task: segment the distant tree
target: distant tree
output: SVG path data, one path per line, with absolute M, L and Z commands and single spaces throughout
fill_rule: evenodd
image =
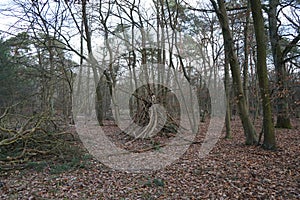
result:
M 29 74 L 32 73 L 32 69 L 26 67 L 33 61 L 28 57 L 28 53 L 30 50 L 30 46 L 31 42 L 28 35 L 25 33 L 20 33 L 15 36 L 10 38 L 6 40 L 1 39 L 0 44 L 1 57 L 0 58 L 0 94 L 1 98 L 0 103 L 0 107 L 6 107 L 16 103 L 24 100 L 34 94 L 34 90 L 31 88 L 34 87 L 34 82 L 35 78 L 29 78 Z

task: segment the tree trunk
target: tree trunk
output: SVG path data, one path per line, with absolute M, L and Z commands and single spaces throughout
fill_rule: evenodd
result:
M 237 100 L 239 110 L 239 114 L 241 119 L 244 131 L 246 138 L 246 145 L 252 145 L 257 144 L 257 137 L 255 129 L 250 119 L 249 115 L 249 111 L 244 94 L 241 78 L 239 65 L 237 57 L 235 53 L 232 35 L 230 31 L 228 17 L 226 12 L 225 5 L 223 0 L 218 0 L 218 7 L 214 0 L 211 1 L 216 12 L 222 29 L 223 38 L 224 42 L 225 55 L 225 59 L 229 61 L 230 66 L 233 80 L 234 88 Z
M 226 97 L 226 118 L 225 116 L 226 133 L 225 138 L 228 139 L 232 138 L 231 127 L 231 109 L 230 100 L 229 77 L 229 67 L 227 62 L 225 60 L 225 74 L 224 81 Z
M 249 2 L 248 2 L 246 14 L 246 22 L 244 30 L 244 55 L 243 72 L 243 87 L 244 93 L 248 107 L 249 105 L 249 94 L 248 90 L 249 72 L 248 74 L 249 63 L 248 59 L 249 53 L 249 25 L 250 19 L 249 21 L 250 15 L 250 6 Z
M 291 128 L 291 124 L 289 116 L 289 111 L 288 100 L 285 92 L 287 88 L 287 79 L 286 72 L 283 60 L 284 58 L 280 45 L 279 40 L 280 42 L 280 38 L 278 34 L 277 17 L 277 7 L 279 4 L 279 0 L 269 0 L 269 9 L 268 13 L 269 27 L 269 35 L 270 39 L 273 58 L 274 63 L 277 76 L 278 91 L 279 93 L 277 97 L 277 122 L 276 127 L 281 128 Z
M 265 36 L 264 21 L 262 13 L 262 9 L 260 0 L 251 0 L 251 7 L 254 24 L 255 34 L 257 46 L 257 64 L 258 62 L 257 69 L 260 89 L 262 101 L 263 111 L 263 128 L 264 138 L 263 147 L 267 149 L 275 149 L 276 145 L 274 127 L 272 119 L 271 100 L 270 102 L 269 84 L 267 72 L 266 55 L 266 45 Z
M 96 86 L 99 80 L 98 71 L 97 69 L 98 63 L 94 56 L 92 46 L 92 40 L 91 35 L 92 37 L 92 32 L 90 29 L 86 7 L 87 0 L 83 0 L 82 3 L 82 17 L 84 28 L 85 31 L 87 48 L 89 56 L 89 60 L 92 68 L 94 80 L 94 83 Z

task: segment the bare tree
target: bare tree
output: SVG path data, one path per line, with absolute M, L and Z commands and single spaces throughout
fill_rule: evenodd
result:
M 234 85 L 234 88 L 237 100 L 240 116 L 243 126 L 246 138 L 246 144 L 252 145 L 257 143 L 257 137 L 256 132 L 252 123 L 249 116 L 249 111 L 248 107 L 244 93 L 240 73 L 240 69 L 237 57 L 234 50 L 234 46 L 231 32 L 229 27 L 229 23 L 224 2 L 222 0 L 218 0 L 218 4 L 213 0 L 211 0 L 211 4 L 212 3 L 219 20 L 222 30 L 223 37 L 224 41 L 225 55 L 225 59 L 229 61 L 230 66 Z
M 300 34 L 288 34 L 288 37 L 280 34 L 281 22 L 279 18 L 279 14 L 281 14 L 288 20 L 291 25 L 291 30 L 294 29 L 299 30 L 300 24 L 292 18 L 298 18 L 292 10 L 291 13 L 291 18 L 283 12 L 284 7 L 291 7 L 295 6 L 295 9 L 297 9 L 297 3 L 291 1 L 287 1 L 285 6 L 284 4 L 280 9 L 280 0 L 270 1 L 267 9 L 268 16 L 269 28 L 269 35 L 274 63 L 276 72 L 278 92 L 277 97 L 277 118 L 276 127 L 281 128 L 291 128 L 288 99 L 288 73 L 286 69 L 286 65 L 288 61 L 292 59 L 288 55 L 297 44 L 300 40 Z M 284 48 L 282 44 L 284 42 L 283 38 L 290 38 L 291 36 L 292 38 Z
M 262 101 L 263 107 L 263 130 L 264 138 L 263 147 L 267 149 L 276 149 L 275 134 L 274 127 L 272 117 L 272 110 L 269 89 L 269 83 L 267 71 L 266 56 L 266 39 L 264 25 L 264 21 L 262 12 L 262 8 L 260 0 L 251 0 L 251 7 L 254 24 L 256 40 L 257 44 L 257 63 L 258 61 L 257 70 L 259 79 L 259 83 Z

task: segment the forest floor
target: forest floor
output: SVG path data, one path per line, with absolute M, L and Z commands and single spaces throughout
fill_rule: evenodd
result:
M 224 133 L 208 156 L 201 158 L 197 156 L 201 143 L 192 144 L 182 157 L 162 170 L 139 173 L 125 172 L 110 169 L 87 154 L 79 158 L 75 157 L 64 163 L 32 162 L 26 169 L 1 172 L 0 181 L 0 199 L 112 199 L 116 200 L 127 199 L 133 200 L 140 199 L 300 199 L 300 122 L 297 118 L 293 123 L 293 130 L 276 129 L 276 136 L 278 149 L 274 151 L 267 151 L 258 146 L 245 146 L 242 128 L 239 120 L 232 120 L 233 134 L 233 139 L 224 139 Z M 207 128 L 207 122 L 200 125 L 202 130 Z M 256 125 L 257 131 L 261 131 L 259 120 Z

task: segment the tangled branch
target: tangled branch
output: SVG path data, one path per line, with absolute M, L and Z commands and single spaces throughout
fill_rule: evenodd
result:
M 60 155 L 64 151 L 63 149 L 66 143 L 66 135 L 70 133 L 68 131 L 60 130 L 52 119 L 50 114 L 46 112 L 27 117 L 27 116 L 12 115 L 9 111 L 11 107 L 7 107 L 0 118 L 0 166 L 13 166 L 16 164 L 23 163 L 25 162 L 43 155 Z M 21 125 L 17 124 L 21 122 Z

